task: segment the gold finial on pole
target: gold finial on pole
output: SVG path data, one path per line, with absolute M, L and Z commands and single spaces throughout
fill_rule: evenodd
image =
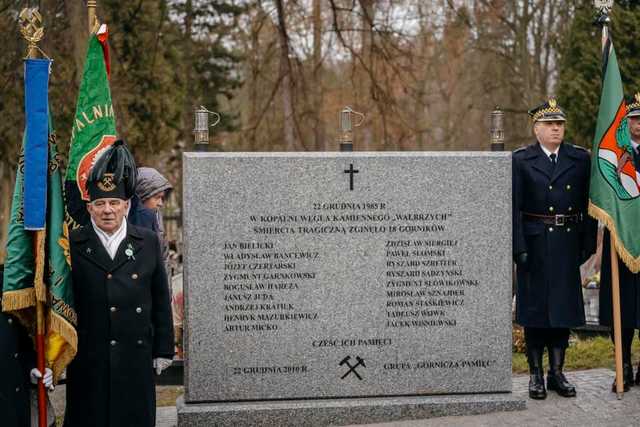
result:
M 38 51 L 43 52 L 38 48 L 37 43 L 44 37 L 44 29 L 42 17 L 37 8 L 25 8 L 19 13 L 20 30 L 23 37 L 28 42 L 27 54 L 26 58 L 37 58 Z
M 610 18 L 609 15 L 614 5 L 614 0 L 594 0 L 594 5 L 597 11 L 597 17 L 594 23 L 602 27 L 607 27 L 610 22 Z
M 88 25 L 89 33 L 92 34 L 96 33 L 98 28 L 99 28 L 99 24 L 96 13 L 97 5 L 97 0 L 87 0 L 88 20 Z

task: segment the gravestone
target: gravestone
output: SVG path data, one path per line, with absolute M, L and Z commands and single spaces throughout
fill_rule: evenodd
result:
M 511 162 L 509 153 L 184 153 L 185 331 L 185 397 L 178 404 L 179 425 L 304 425 L 345 424 L 523 409 L 524 402 L 511 397 Z

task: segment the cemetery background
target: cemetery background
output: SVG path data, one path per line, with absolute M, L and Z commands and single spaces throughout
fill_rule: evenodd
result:
M 498 103 L 507 114 L 507 149 L 512 149 L 529 141 L 527 107 L 550 94 L 575 95 L 563 102 L 570 115 L 569 136 L 577 143 L 589 147 L 599 91 L 597 29 L 591 27 L 591 1 L 541 1 L 533 8 L 520 1 L 450 1 L 426 7 L 418 1 L 383 2 L 374 0 L 321 2 L 241 1 L 212 3 L 208 1 L 146 1 L 141 8 L 104 1 L 98 12 L 111 26 L 114 75 L 111 82 L 120 131 L 132 146 L 141 165 L 155 166 L 180 187 L 181 152 L 190 150 L 193 106 L 203 104 L 223 113 L 223 123 L 213 136 L 213 148 L 228 151 L 291 151 L 336 150 L 336 112 L 347 103 L 368 116 L 356 143 L 357 150 L 485 150 L 488 145 L 488 113 Z M 17 148 L 20 140 L 23 104 L 20 59 L 24 50 L 15 27 L 17 11 L 29 2 L 0 2 L 0 36 L 7 54 L 1 58 L 0 113 L 7 119 L 0 123 L 0 246 L 3 249 Z M 52 91 L 52 104 L 62 152 L 66 152 L 77 84 L 80 77 L 85 40 L 80 7 L 69 2 L 46 0 L 38 2 L 44 15 L 56 16 L 43 46 L 56 60 Z M 625 28 L 634 28 L 640 17 L 640 8 L 631 1 L 619 1 L 613 15 L 613 29 L 626 88 L 637 88 L 631 69 L 637 69 L 632 53 L 639 47 Z M 181 253 L 181 192 L 175 192 L 166 210 L 168 234 Z M 563 25 L 549 19 L 550 12 L 562 17 Z
M 151 0 L 138 5 L 99 1 L 98 15 L 109 24 L 113 74 L 110 82 L 119 130 L 134 151 L 139 165 L 157 167 L 176 187 L 164 210 L 168 237 L 175 249 L 173 273 L 180 273 L 179 256 L 182 252 L 181 152 L 192 150 L 193 109 L 200 104 L 222 113 L 222 121 L 212 134 L 212 149 L 230 151 L 293 151 L 336 150 L 338 137 L 337 112 L 347 104 L 367 116 L 357 135 L 356 150 L 487 150 L 490 112 L 497 104 L 505 111 L 505 149 L 510 150 L 531 141 L 526 109 L 548 95 L 557 95 L 570 114 L 569 139 L 589 147 L 599 95 L 599 34 L 591 22 L 595 12 L 590 1 L 542 0 L 533 5 L 517 0 L 484 1 L 476 0 L 438 2 L 428 5 L 416 0 L 385 1 L 309 0 L 297 2 L 237 0 L 211 2 L 203 0 Z M 7 223 L 23 120 L 22 73 L 23 44 L 17 26 L 17 15 L 22 6 L 37 5 L 29 1 L 3 1 L 0 8 L 0 41 L 5 48 L 0 61 L 0 115 L 0 196 L 0 262 L 4 261 Z M 51 103 L 61 154 L 67 154 L 71 121 L 86 48 L 84 5 L 56 0 L 37 1 L 48 27 L 41 47 L 55 59 L 51 85 Z M 626 29 L 640 23 L 640 5 L 620 0 L 613 9 L 612 26 L 626 88 L 638 87 L 636 52 L 640 44 Z M 585 289 L 588 320 L 596 324 L 597 289 Z
M 130 144 L 140 165 L 157 167 L 178 189 L 166 212 L 180 224 L 181 153 L 192 148 L 193 110 L 201 105 L 222 113 L 222 120 L 212 136 L 213 148 L 228 151 L 337 151 L 337 112 L 347 104 L 368 116 L 356 140 L 357 151 L 487 150 L 488 114 L 498 104 L 506 114 L 506 150 L 526 144 L 531 138 L 526 110 L 549 95 L 556 95 L 569 114 L 569 139 L 588 148 L 591 143 L 600 88 L 600 34 L 592 23 L 595 13 L 590 0 L 543 0 L 533 3 L 520 0 L 456 0 L 425 2 L 418 0 L 294 0 L 149 0 L 142 2 L 98 1 L 98 16 L 109 25 L 112 69 L 111 87 L 119 131 Z M 0 178 L 0 263 L 4 258 L 6 231 L 17 154 L 23 128 L 22 63 L 24 48 L 17 26 L 17 15 L 22 7 L 39 6 L 48 28 L 41 47 L 55 60 L 50 97 L 60 153 L 66 154 L 86 47 L 85 3 L 58 0 L 20 1 L 0 0 L 0 41 L 4 49 L 0 61 Z M 640 5 L 630 0 L 617 1 L 612 16 L 612 29 L 625 86 L 629 91 L 639 87 L 639 41 L 629 29 L 640 23 Z M 168 231 L 177 240 L 178 229 Z

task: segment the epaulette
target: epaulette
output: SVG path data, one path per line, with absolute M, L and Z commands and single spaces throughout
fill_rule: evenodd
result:
M 578 145 L 572 144 L 571 144 L 574 148 L 582 150 L 588 153 L 590 151 L 584 147 Z
M 522 146 L 524 147 L 517 148 L 517 149 L 513 151 L 513 154 L 526 150 L 528 146 Z

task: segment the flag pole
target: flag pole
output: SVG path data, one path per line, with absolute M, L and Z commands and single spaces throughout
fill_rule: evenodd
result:
M 46 312 L 45 314 L 46 292 L 43 281 L 44 271 L 44 246 L 46 235 L 45 230 L 38 230 L 33 233 L 33 252 L 36 263 L 36 268 L 34 281 L 36 313 L 36 367 L 42 375 L 37 384 L 38 406 L 38 427 L 47 427 L 47 396 L 44 384 L 44 378 L 46 365 L 45 356 Z M 19 15 L 21 33 L 28 44 L 26 59 L 35 59 L 41 51 L 37 46 L 44 34 L 44 27 L 42 23 L 42 17 L 36 8 L 30 9 L 24 8 Z
M 613 314 L 614 350 L 616 373 L 616 393 L 619 401 L 623 398 L 624 391 L 623 368 L 621 334 L 621 316 L 620 301 L 619 272 L 618 255 L 613 232 L 610 229 L 611 265 L 611 271 L 612 275 L 611 279 Z M 608 38 L 608 25 L 610 21 L 609 14 L 614 4 L 614 0 L 594 0 L 594 5 L 599 12 L 596 24 L 602 25 L 602 30 L 603 50 L 604 48 L 604 43 Z
M 37 368 L 43 376 L 38 381 L 38 427 L 47 427 L 47 397 L 44 384 L 45 364 L 45 303 L 36 297 L 36 341 L 37 363 Z M 34 249 L 40 253 L 41 258 L 44 254 L 38 250 L 44 248 L 45 230 L 39 230 L 34 233 Z M 41 247 L 36 249 L 36 245 Z
M 97 0 L 88 0 L 87 2 L 88 18 L 88 26 L 89 34 L 92 34 L 97 21 L 96 8 L 97 10 Z
M 615 245 L 614 236 L 610 232 L 611 256 L 611 263 L 612 281 L 611 285 L 612 291 L 613 316 L 614 336 L 614 349 L 616 373 L 616 392 L 618 400 L 622 399 L 624 393 L 623 368 L 621 334 L 621 320 L 620 299 L 619 278 L 618 257 Z

